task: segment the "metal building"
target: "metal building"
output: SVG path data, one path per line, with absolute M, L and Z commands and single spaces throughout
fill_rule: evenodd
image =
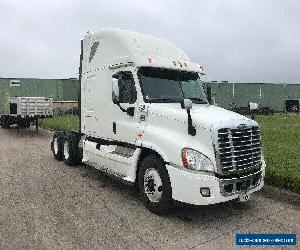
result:
M 259 107 L 268 107 L 276 111 L 285 111 L 285 104 L 286 100 L 293 99 L 300 99 L 300 84 L 288 84 L 260 83 L 239 83 L 217 82 L 212 82 L 204 85 L 211 86 L 212 98 L 216 105 L 229 109 L 233 106 L 240 107 L 247 107 L 249 102 L 254 102 L 258 103 Z
M 204 84 L 204 87 L 210 86 L 214 103 L 219 106 L 229 109 L 233 106 L 240 107 L 247 107 L 249 102 L 255 102 L 259 104 L 259 107 L 268 107 L 276 111 L 285 111 L 285 104 L 286 100 L 296 99 L 300 100 L 300 84 L 291 84 L 255 83 L 230 83 L 226 81 L 221 82 L 212 82 Z M 33 96 L 31 97 L 39 96 L 50 97 L 54 99 L 54 101 L 78 101 L 78 90 L 79 84 L 78 79 L 74 78 L 66 79 L 46 79 L 24 78 L 0 78 L 0 113 L 4 110 L 4 106 L 7 102 L 7 98 L 15 96 Z M 74 107 L 74 103 L 70 106 Z
M 78 101 L 78 80 L 73 78 L 69 79 L 46 79 L 24 78 L 0 78 L 0 113 L 5 110 L 5 105 L 9 97 L 15 97 L 13 96 L 22 97 L 26 96 L 29 97 L 50 97 L 57 101 Z

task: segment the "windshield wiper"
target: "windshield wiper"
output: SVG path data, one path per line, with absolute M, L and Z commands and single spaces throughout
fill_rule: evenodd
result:
M 207 104 L 207 101 L 204 100 L 200 98 L 187 98 L 190 99 L 193 103 L 200 104 Z

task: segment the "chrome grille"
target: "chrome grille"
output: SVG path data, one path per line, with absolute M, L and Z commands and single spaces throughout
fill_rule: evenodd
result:
M 259 127 L 255 126 L 243 128 L 223 128 L 218 130 L 218 141 L 219 157 L 220 165 L 222 173 L 235 172 L 241 172 L 260 166 L 261 162 L 261 144 L 260 131 Z

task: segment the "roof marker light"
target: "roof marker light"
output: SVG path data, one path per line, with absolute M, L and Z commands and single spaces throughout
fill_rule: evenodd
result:
M 172 61 L 174 66 L 177 66 L 176 61 L 174 60 Z
M 184 66 L 187 67 L 188 66 L 186 62 L 184 62 Z
M 182 63 L 179 61 L 178 60 L 178 64 L 181 66 L 179 67 L 183 67 Z
M 148 59 L 149 63 L 152 63 L 152 59 L 149 55 Z
M 201 71 L 205 70 L 203 68 L 203 65 L 199 64 L 199 68 L 201 69 Z

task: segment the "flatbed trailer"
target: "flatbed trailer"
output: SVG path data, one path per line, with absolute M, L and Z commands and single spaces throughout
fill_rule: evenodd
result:
M 9 100 L 9 112 L 1 114 L 0 120 L 0 124 L 3 129 L 9 129 L 11 125 L 17 125 L 17 127 L 29 128 L 32 123 L 35 123 L 36 127 L 36 130 L 38 130 L 38 120 L 41 119 L 48 118 L 53 116 L 53 99 L 44 97 L 10 97 Z

